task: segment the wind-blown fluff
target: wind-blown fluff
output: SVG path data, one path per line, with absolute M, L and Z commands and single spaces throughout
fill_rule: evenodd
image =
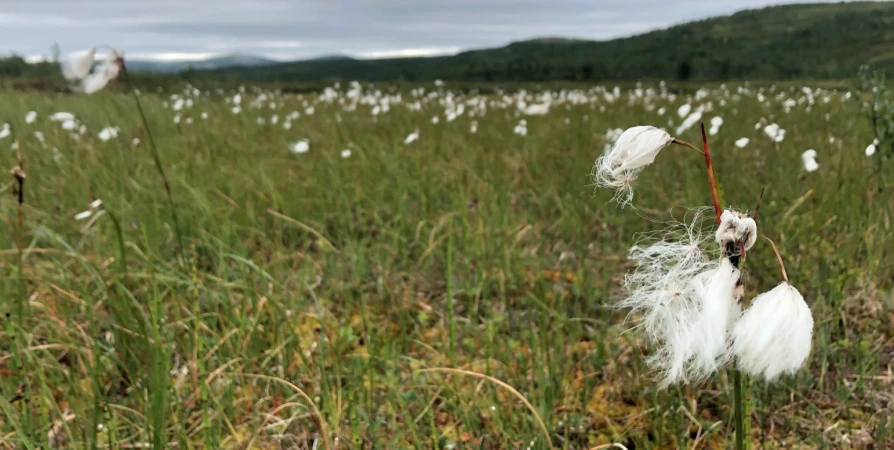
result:
M 95 51 L 91 49 L 76 52 L 71 54 L 60 62 L 60 68 L 65 79 L 69 81 L 79 81 L 88 75 L 94 63 Z
M 633 189 L 630 183 L 635 180 L 642 169 L 653 162 L 661 149 L 672 143 L 674 138 L 663 130 L 650 126 L 635 126 L 624 131 L 607 154 L 597 159 L 592 174 L 595 186 L 613 189 L 616 193 L 613 199 L 618 201 L 623 206 L 630 202 L 633 196 Z
M 738 366 L 751 375 L 757 376 L 761 375 L 769 381 L 773 379 L 783 372 L 794 373 L 802 366 L 810 352 L 813 327 L 814 323 L 810 309 L 799 292 L 789 282 L 784 282 L 754 299 L 751 306 L 736 323 L 732 333 L 733 342 L 732 349 L 738 360 Z
M 696 382 L 708 376 L 727 360 L 727 336 L 730 320 L 738 314 L 733 293 L 740 274 L 728 261 L 711 257 L 718 254 L 706 252 L 702 247 L 709 242 L 710 236 L 700 232 L 705 210 L 700 210 L 689 224 L 677 224 L 668 231 L 673 235 L 667 240 L 662 240 L 645 247 L 634 246 L 628 256 L 637 263 L 635 270 L 627 275 L 624 283 L 629 295 L 617 305 L 621 308 L 629 308 L 632 313 L 642 314 L 637 326 L 643 328 L 656 349 L 647 361 L 652 368 L 659 372 L 664 386 L 680 382 Z
M 734 267 L 728 258 L 722 258 L 718 266 L 711 271 L 701 274 L 694 280 L 701 303 L 698 318 L 693 325 L 691 335 L 692 341 L 690 345 L 694 353 L 692 377 L 696 379 L 703 379 L 720 368 L 730 359 L 728 342 L 730 326 L 738 319 L 741 311 L 736 298 L 736 287 L 740 277 L 740 271 Z
M 85 93 L 90 94 L 94 93 L 102 89 L 112 80 L 117 79 L 123 63 L 123 56 L 115 50 L 111 50 L 102 64 L 98 67 L 89 75 L 80 82 L 79 90 Z

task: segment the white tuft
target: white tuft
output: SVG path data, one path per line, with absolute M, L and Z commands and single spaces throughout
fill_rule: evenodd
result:
M 60 62 L 60 65 L 64 78 L 69 81 L 77 81 L 86 77 L 93 65 L 95 56 L 95 51 L 91 49 L 77 52 L 71 54 Z
M 637 326 L 643 328 L 657 350 L 646 360 L 651 367 L 659 372 L 664 386 L 680 382 L 693 382 L 703 379 L 721 363 L 727 354 L 725 341 L 726 325 L 734 307 L 732 303 L 733 293 L 738 274 L 729 263 L 713 258 L 702 248 L 711 238 L 700 231 L 707 208 L 697 212 L 691 223 L 673 225 L 667 232 L 671 234 L 668 238 L 644 247 L 634 246 L 628 256 L 637 263 L 635 270 L 627 275 L 624 283 L 629 295 L 617 306 L 630 309 L 631 314 L 642 314 Z
M 674 138 L 663 130 L 650 126 L 636 126 L 624 131 L 607 154 L 597 159 L 592 174 L 595 186 L 616 190 L 614 199 L 624 206 L 632 200 L 633 194 L 631 182 L 635 180 L 642 169 L 653 162 L 661 149 L 672 143 Z
M 749 144 L 750 140 L 750 139 L 746 137 L 743 137 L 735 141 L 735 143 L 736 147 L 740 148 L 744 148 L 745 147 Z
M 768 292 L 762 294 L 753 300 L 751 307 L 738 320 L 732 332 L 733 343 L 732 350 L 738 360 L 739 367 L 750 375 L 761 376 L 770 381 L 784 372 L 794 373 L 802 366 L 810 352 L 813 326 L 814 323 L 810 309 L 799 292 L 787 282 L 783 282 Z
M 757 237 L 757 229 L 756 222 L 750 217 L 743 213 L 729 209 L 723 212 L 721 216 L 721 222 L 715 234 L 715 242 L 719 245 L 721 249 L 725 249 L 729 243 L 743 242 L 745 246 L 745 250 L 749 250 L 755 244 Z

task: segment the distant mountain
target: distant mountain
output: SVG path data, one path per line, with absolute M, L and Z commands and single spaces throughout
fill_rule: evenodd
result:
M 233 77 L 247 81 L 293 81 L 352 80 L 383 81 L 397 80 L 416 81 L 444 80 L 471 81 L 627 80 L 634 79 L 701 80 L 754 79 L 778 80 L 789 79 L 841 79 L 853 77 L 861 64 L 868 63 L 894 74 L 894 2 L 849 2 L 833 4 L 801 4 L 766 7 L 679 25 L 630 37 L 605 41 L 547 38 L 513 43 L 502 48 L 467 51 L 451 56 L 367 60 L 346 58 L 327 58 L 266 66 L 217 68 L 192 74 L 197 77 Z
M 127 66 L 130 71 L 139 72 L 174 73 L 189 69 L 200 70 L 204 70 L 239 67 L 252 67 L 276 64 L 280 62 L 253 55 L 243 54 L 233 54 L 204 59 L 173 61 L 141 60 L 127 60 Z

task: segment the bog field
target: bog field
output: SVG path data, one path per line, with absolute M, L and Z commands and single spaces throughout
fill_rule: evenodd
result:
M 0 296 L 3 308 L 0 366 L 0 448 L 527 449 L 601 449 L 729 448 L 734 429 L 731 365 L 702 382 L 663 388 L 645 361 L 654 349 L 626 310 L 617 309 L 630 249 L 645 236 L 712 204 L 703 156 L 691 150 L 671 145 L 634 182 L 633 202 L 623 208 L 611 201 L 613 192 L 593 188 L 592 166 L 626 127 L 652 124 L 701 147 L 700 121 L 705 124 L 724 205 L 753 212 L 765 187 L 757 227 L 778 246 L 790 282 L 802 292 L 815 321 L 811 354 L 801 370 L 770 381 L 749 377 L 753 448 L 894 448 L 894 301 L 891 290 L 894 273 L 894 175 L 884 147 L 867 157 L 875 133 L 858 93 L 828 88 L 735 84 L 679 90 L 660 84 L 478 92 L 437 82 L 405 89 L 347 83 L 308 93 L 286 93 L 247 86 L 227 90 L 183 87 L 139 92 L 139 106 L 125 86 L 91 95 L 8 90 L 0 94 L 0 149 L 7 178 L 0 185 Z M 773 249 L 762 237 L 748 253 L 743 273 L 746 301 L 783 281 Z

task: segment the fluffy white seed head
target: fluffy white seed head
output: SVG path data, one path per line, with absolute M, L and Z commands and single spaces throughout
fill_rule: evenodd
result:
M 92 73 L 83 79 L 80 83 L 79 90 L 84 93 L 91 94 L 103 89 L 109 82 L 117 78 L 123 64 L 123 55 L 112 48 L 103 63 Z
M 94 49 L 75 52 L 69 55 L 59 63 L 64 77 L 67 81 L 77 81 L 82 79 L 87 76 L 94 63 L 95 53 Z
M 667 232 L 668 238 L 645 246 L 634 246 L 628 256 L 637 263 L 635 270 L 627 275 L 624 283 L 629 295 L 617 306 L 630 309 L 631 315 L 627 318 L 638 317 L 637 326 L 643 329 L 656 349 L 646 362 L 660 374 L 662 386 L 683 382 L 696 382 L 707 377 L 728 359 L 727 330 L 739 311 L 734 293 L 740 273 L 725 259 L 718 259 L 719 252 L 704 248 L 710 241 L 710 236 L 701 232 L 703 220 L 707 220 L 706 209 L 699 210 L 689 224 L 674 224 Z
M 608 153 L 598 158 L 592 173 L 594 184 L 598 187 L 605 187 L 616 191 L 615 199 L 623 206 L 631 201 L 633 196 L 632 181 L 636 179 L 642 169 L 653 162 L 661 149 L 672 143 L 674 138 L 665 131 L 652 126 L 638 126 L 627 129 L 623 132 Z
M 736 323 L 732 333 L 733 342 L 732 349 L 738 361 L 738 366 L 750 375 L 761 376 L 770 381 L 784 372 L 794 373 L 802 366 L 810 352 L 813 327 L 814 323 L 810 309 L 797 289 L 787 282 L 783 282 L 771 290 L 754 299 L 750 307 Z

